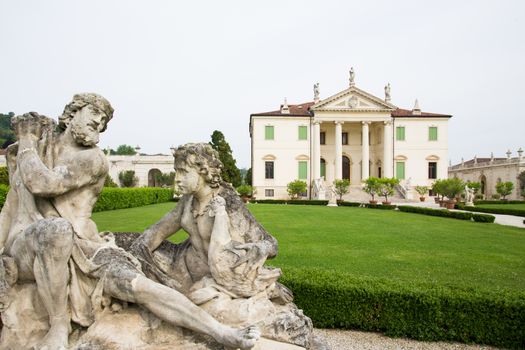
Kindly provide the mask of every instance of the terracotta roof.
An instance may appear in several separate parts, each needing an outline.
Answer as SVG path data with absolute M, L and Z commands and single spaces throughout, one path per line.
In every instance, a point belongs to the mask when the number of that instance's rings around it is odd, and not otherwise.
M 451 115 L 441 114 L 434 113 L 422 112 L 419 114 L 415 114 L 414 115 L 413 110 L 408 110 L 399 108 L 392 112 L 392 117 L 441 117 L 448 118 L 452 117 Z
M 302 104 L 292 105 L 288 105 L 290 113 L 288 114 L 283 114 L 280 109 L 275 111 L 251 114 L 251 116 L 310 116 L 309 108 L 314 105 L 314 102 L 307 102 Z M 412 110 L 398 108 L 391 113 L 392 117 L 416 117 L 414 118 L 429 117 L 448 118 L 453 117 L 450 115 L 425 112 L 421 112 L 420 114 L 414 114 Z M 282 108 L 282 104 L 280 107 Z
M 279 110 L 275 111 L 251 114 L 251 116 L 310 116 L 309 109 L 313 104 L 314 106 L 314 102 L 307 102 L 302 104 L 292 105 L 290 104 L 288 105 L 290 113 L 283 114 L 280 109 L 282 108 L 282 104 Z

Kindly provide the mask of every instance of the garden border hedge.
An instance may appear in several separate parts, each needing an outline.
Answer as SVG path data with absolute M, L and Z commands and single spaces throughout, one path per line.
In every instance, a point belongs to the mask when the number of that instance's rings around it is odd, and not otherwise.
M 173 189 L 169 188 L 146 187 L 142 188 L 117 188 L 105 187 L 100 194 L 93 210 L 95 212 L 110 210 L 130 208 L 171 201 L 175 201 L 179 199 L 173 198 Z
M 475 205 L 490 204 L 525 204 L 525 200 L 477 200 L 473 202 Z
M 471 220 L 473 215 L 473 214 L 469 212 L 450 211 L 442 209 L 434 209 L 421 207 L 409 206 L 398 206 L 398 209 L 403 212 L 422 214 L 426 215 L 442 217 L 458 219 L 463 220 Z
M 492 208 L 475 207 L 462 205 L 457 205 L 457 208 L 461 210 L 471 211 L 475 212 L 479 212 L 495 214 L 509 215 L 525 217 L 525 210 L 515 209 Z
M 525 347 L 525 293 L 500 290 L 489 291 L 452 289 L 441 285 L 415 285 L 392 281 L 357 278 L 347 274 L 317 269 L 285 268 L 281 281 L 294 292 L 295 302 L 313 321 L 316 327 L 325 328 L 361 329 L 367 331 L 380 331 L 389 336 L 410 338 L 428 341 L 458 341 L 466 343 L 476 343 L 516 349 Z

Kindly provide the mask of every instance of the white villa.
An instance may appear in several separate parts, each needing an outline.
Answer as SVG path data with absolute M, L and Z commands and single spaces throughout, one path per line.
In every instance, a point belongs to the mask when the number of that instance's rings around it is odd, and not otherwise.
M 402 181 L 398 189 L 401 196 L 410 198 L 414 196 L 413 188 L 417 185 L 430 186 L 435 179 L 447 178 L 448 158 L 448 121 L 451 115 L 422 112 L 417 102 L 412 110 L 402 109 L 391 103 L 389 83 L 385 88 L 385 98 L 381 99 L 355 86 L 353 69 L 351 69 L 348 89 L 324 99 L 319 98 L 319 84 L 314 84 L 314 101 L 294 105 L 284 102 L 277 111 L 250 114 L 252 184 L 256 190 L 256 197 L 263 199 L 288 199 L 287 184 L 296 179 L 304 180 L 308 185 L 308 192 L 303 195 L 309 198 L 324 198 L 326 188 L 336 179 L 350 179 L 352 185 L 349 198 L 362 197 L 361 182 L 371 176 L 380 177 L 396 177 Z

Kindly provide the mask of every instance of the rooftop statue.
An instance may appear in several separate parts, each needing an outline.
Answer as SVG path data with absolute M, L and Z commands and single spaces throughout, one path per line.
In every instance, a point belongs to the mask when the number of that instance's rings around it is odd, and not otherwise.
M 280 269 L 263 267 L 264 260 L 277 254 L 277 242 L 251 216 L 231 187 L 221 181 L 220 172 L 222 165 L 210 146 L 202 144 L 181 146 L 175 154 L 176 181 L 184 196 L 175 209 L 140 235 L 99 233 L 91 214 L 108 172 L 107 160 L 97 145 L 100 133 L 104 131 L 113 115 L 113 109 L 106 99 L 96 94 L 77 94 L 65 108 L 58 122 L 33 112 L 12 118 L 18 142 L 9 147 L 7 156 L 10 178 L 10 189 L 0 216 L 0 308 L 3 325 L 0 341 L 0 349 L 159 349 L 161 343 L 175 349 L 185 349 L 197 343 L 204 349 L 215 349 L 218 343 L 230 349 L 250 349 L 266 340 L 258 340 L 260 336 L 313 349 L 323 349 L 322 343 L 312 336 L 312 322 L 293 305 L 291 292 L 277 282 Z M 179 246 L 162 240 L 183 227 L 191 236 Z

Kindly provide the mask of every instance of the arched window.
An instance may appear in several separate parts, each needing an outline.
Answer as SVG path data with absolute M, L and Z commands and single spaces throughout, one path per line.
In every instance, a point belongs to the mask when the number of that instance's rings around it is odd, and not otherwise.
M 350 160 L 347 156 L 343 156 L 342 159 L 342 178 L 345 179 L 350 179 Z
M 162 174 L 162 173 L 159 169 L 153 168 L 155 169 L 150 169 L 148 173 L 148 186 L 151 187 L 160 187 L 161 185 L 160 178 Z

